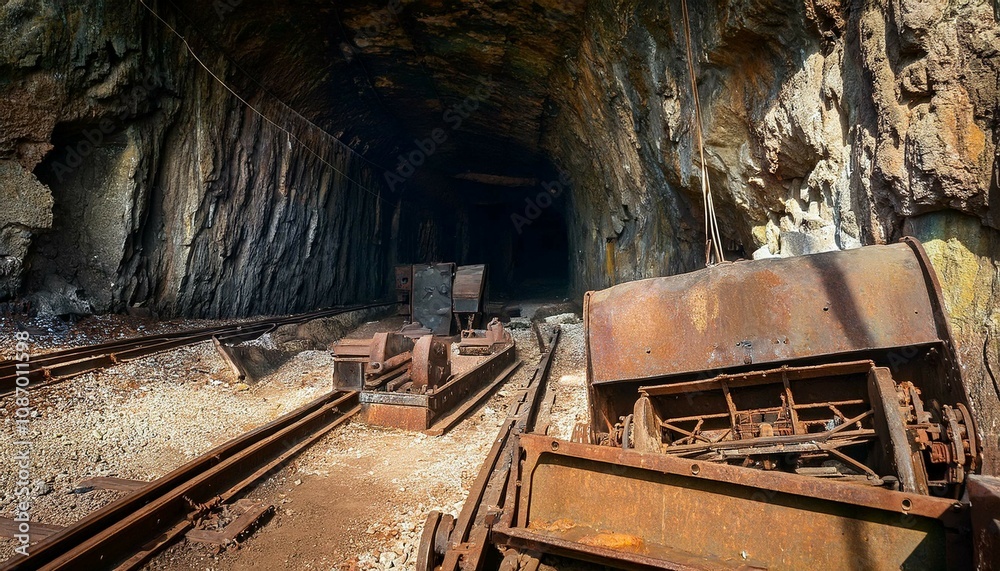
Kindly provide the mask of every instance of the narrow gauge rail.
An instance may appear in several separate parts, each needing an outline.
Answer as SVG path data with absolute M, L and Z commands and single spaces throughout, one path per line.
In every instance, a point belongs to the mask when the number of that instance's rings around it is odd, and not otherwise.
M 436 571 L 481 570 L 495 551 L 488 539 L 493 525 L 499 516 L 501 507 L 511 503 L 520 483 L 510 481 L 519 460 L 518 440 L 521 436 L 540 428 L 544 432 L 545 428 L 534 426 L 543 405 L 542 400 L 561 330 L 557 325 L 544 346 L 539 335 L 541 355 L 532 376 L 518 399 L 513 405 L 471 488 L 466 501 L 457 519 L 453 515 L 432 511 L 426 519 L 418 546 L 415 567 L 416 571 Z M 508 564 L 505 570 L 514 569 Z
M 0 362 L 0 398 L 15 391 L 17 378 L 26 376 L 33 388 L 52 384 L 90 372 L 164 351 L 209 340 L 216 336 L 223 343 L 238 343 L 255 339 L 284 325 L 302 323 L 310 320 L 334 316 L 352 311 L 393 306 L 396 302 L 390 302 L 324 309 L 312 312 L 256 321 L 131 338 L 94 345 L 77 347 L 32 357 L 27 375 L 17 372 L 17 360 L 7 360 Z
M 108 569 L 127 570 L 139 568 L 160 550 L 182 536 L 204 515 L 221 505 L 233 502 L 257 481 L 360 411 L 357 391 L 339 391 L 327 394 L 286 415 L 242 435 L 210 451 L 122 498 L 86 516 L 78 522 L 39 541 L 26 558 L 17 555 L 0 565 L 0 571 L 75 569 Z

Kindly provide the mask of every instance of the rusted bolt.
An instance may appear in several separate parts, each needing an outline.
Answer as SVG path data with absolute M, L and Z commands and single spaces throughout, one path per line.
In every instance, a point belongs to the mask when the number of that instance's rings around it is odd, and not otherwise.
M 908 511 L 912 508 L 912 504 L 909 498 L 904 498 L 901 503 L 902 508 L 904 511 Z
M 559 448 L 559 444 L 558 441 L 552 441 L 551 446 L 551 447 L 553 450 L 557 450 Z
M 691 473 L 694 475 L 698 475 L 700 472 L 700 466 L 697 464 L 693 464 L 691 467 Z

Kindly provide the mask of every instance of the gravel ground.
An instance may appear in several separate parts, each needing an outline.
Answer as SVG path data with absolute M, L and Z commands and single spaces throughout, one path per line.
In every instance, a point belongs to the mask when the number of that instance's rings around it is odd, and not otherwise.
M 0 399 L 0 448 L 6 460 L 27 447 L 20 441 L 30 442 L 31 520 L 49 524 L 67 525 L 121 496 L 119 492 L 98 490 L 86 491 L 78 487 L 80 481 L 96 476 L 111 476 L 148 481 L 160 476 L 217 445 L 296 408 L 329 390 L 332 359 L 328 351 L 304 351 L 294 356 L 278 370 L 250 384 L 238 382 L 210 341 L 158 354 L 31 391 L 31 415 L 28 434 L 15 434 L 14 414 L 18 406 L 13 395 Z M 159 326 L 138 330 L 133 318 L 123 317 L 120 323 L 106 316 L 88 325 L 86 334 L 76 330 L 84 321 L 68 327 L 64 338 L 77 341 L 86 338 L 95 343 L 119 336 L 131 336 L 170 328 Z M 0 464 L 0 517 L 14 516 L 17 466 L 12 459 Z M 15 332 L 9 319 L 0 330 L 0 343 L 5 354 L 13 354 Z M 32 355 L 38 347 L 56 349 L 65 347 L 40 334 L 31 341 Z M 14 540 L 0 540 L 0 560 L 13 554 Z M 218 322 L 183 322 L 186 328 Z
M 524 366 L 482 406 L 447 435 L 436 437 L 350 422 L 330 434 L 249 493 L 249 498 L 274 504 L 279 508 L 271 521 L 237 549 L 222 551 L 183 540 L 150 562 L 149 569 L 316 569 L 359 570 L 412 569 L 423 520 L 431 509 L 457 514 L 510 406 L 529 377 L 539 356 L 535 334 L 529 327 L 511 328 Z M 33 395 L 38 410 L 30 425 L 34 464 L 32 476 L 38 495 L 32 509 L 32 520 L 65 525 L 120 496 L 116 491 L 77 492 L 78 481 L 100 474 L 150 481 L 212 447 L 291 410 L 329 390 L 332 359 L 326 350 L 303 351 L 249 386 L 238 382 L 208 342 L 82 376 Z M 577 315 L 563 314 L 545 318 L 548 323 L 562 323 L 563 332 L 553 366 L 546 398 L 553 398 L 550 432 L 568 438 L 576 422 L 586 421 L 582 328 Z M 0 467 L 0 514 L 8 517 L 13 508 L 13 475 L 8 462 Z M 12 401 L 0 399 L 3 426 L 0 449 L 12 449 Z M 391 318 L 357 327 L 349 336 L 370 336 L 374 331 L 398 328 L 398 319 Z M 139 326 L 107 319 L 100 320 L 110 336 Z M 0 543 L 0 557 L 11 555 L 12 539 Z M 9 342 L 0 337 L 0 350 L 10 350 Z M 257 343 L 268 347 L 269 338 Z
M 551 368 L 544 402 L 553 402 L 546 419 L 549 424 L 548 434 L 566 440 L 571 439 L 576 424 L 588 422 L 588 408 L 586 382 L 584 336 L 583 325 L 578 315 L 572 314 L 563 314 L 545 318 L 547 324 L 559 323 L 562 330 L 555 357 Z

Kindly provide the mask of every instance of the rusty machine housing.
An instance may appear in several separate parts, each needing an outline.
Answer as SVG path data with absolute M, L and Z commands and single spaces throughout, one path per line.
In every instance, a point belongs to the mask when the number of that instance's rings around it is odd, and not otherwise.
M 585 295 L 584 313 L 590 422 L 578 426 L 571 440 L 554 438 L 528 423 L 515 435 L 506 471 L 494 467 L 486 488 L 501 486 L 500 500 L 465 510 L 450 535 L 431 525 L 442 548 L 426 551 L 427 569 L 501 569 L 508 571 L 536 568 L 543 553 L 625 569 L 874 569 L 1000 569 L 1000 480 L 980 475 L 981 449 L 935 274 L 919 242 L 905 238 L 902 243 L 783 259 L 726 263 L 682 275 L 631 282 Z M 488 526 L 493 556 L 480 547 L 475 525 Z
M 334 385 L 336 389 L 361 391 L 362 418 L 368 423 L 440 434 L 452 426 L 466 412 L 506 379 L 516 368 L 514 343 L 510 334 L 497 319 L 492 319 L 482 331 L 471 328 L 483 315 L 486 269 L 484 265 L 465 266 L 443 263 L 396 267 L 396 288 L 401 314 L 410 316 L 410 322 L 398 331 L 379 333 L 368 339 L 343 339 L 334 346 Z M 460 336 L 449 336 L 453 326 L 460 329 Z M 452 342 L 457 342 L 457 354 L 452 354 Z

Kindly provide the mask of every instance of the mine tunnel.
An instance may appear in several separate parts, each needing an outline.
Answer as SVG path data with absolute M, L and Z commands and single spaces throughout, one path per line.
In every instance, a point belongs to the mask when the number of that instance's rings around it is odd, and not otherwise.
M 14 460 L 0 466 L 0 570 L 129 568 L 544 571 L 599 568 L 772 569 L 1000 569 L 1000 216 L 1000 13 L 995 2 L 756 0 L 364 0 L 277 2 L 258 0 L 29 0 L 0 4 L 0 429 L 0 450 Z

